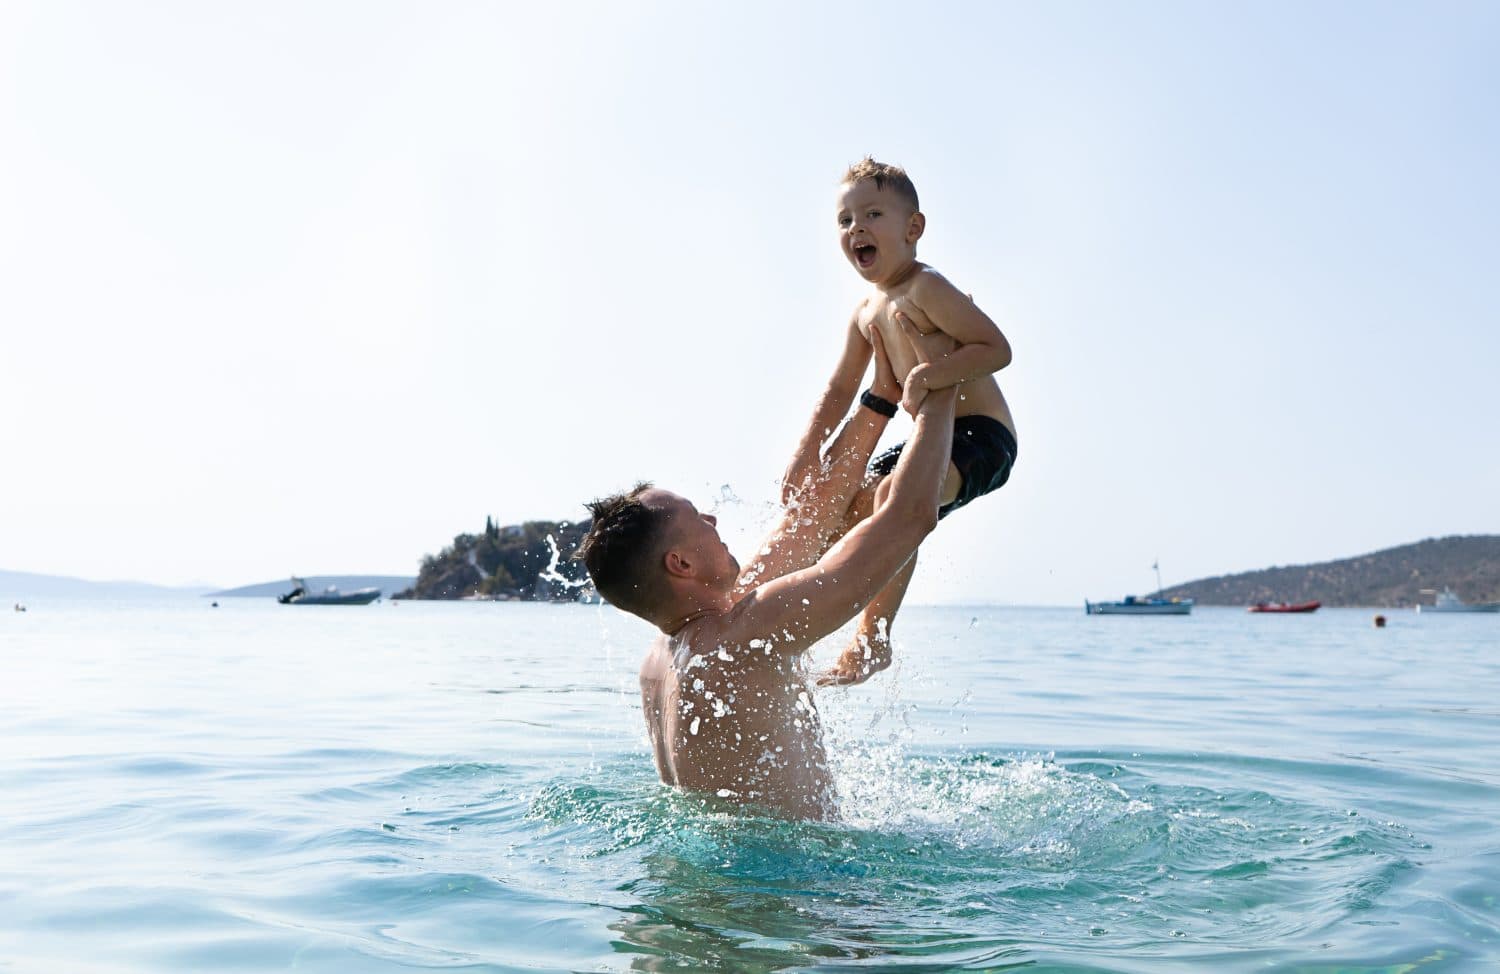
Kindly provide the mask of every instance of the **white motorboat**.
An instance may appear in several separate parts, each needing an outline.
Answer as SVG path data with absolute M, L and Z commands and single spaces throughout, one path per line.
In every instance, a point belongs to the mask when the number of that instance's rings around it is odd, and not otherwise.
M 1194 599 L 1139 598 L 1135 596 L 1126 596 L 1123 600 L 1106 602 L 1085 602 L 1086 613 L 1092 615 L 1188 615 L 1194 604 Z
M 1445 587 L 1438 593 L 1431 590 L 1423 590 L 1424 594 L 1435 594 L 1435 604 L 1431 606 L 1417 605 L 1417 612 L 1427 612 L 1448 613 L 1461 612 L 1474 613 L 1478 612 L 1489 613 L 1500 612 L 1500 601 L 1476 603 L 1465 603 L 1450 587 Z
M 278 596 L 278 602 L 282 604 L 309 605 L 364 605 L 379 599 L 382 590 L 373 587 L 360 589 L 346 593 L 333 586 L 328 586 L 321 591 L 310 591 L 305 581 L 294 576 L 292 580 L 294 587 L 291 592 Z

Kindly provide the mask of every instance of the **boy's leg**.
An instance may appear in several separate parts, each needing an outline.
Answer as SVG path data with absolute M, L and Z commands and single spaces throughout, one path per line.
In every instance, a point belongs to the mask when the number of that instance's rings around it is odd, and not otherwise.
M 917 557 L 915 553 L 861 613 L 854 638 L 828 673 L 819 680 L 820 684 L 852 684 L 862 682 L 890 665 L 892 658 L 891 629 L 916 567 Z M 962 482 L 961 474 L 950 461 L 943 485 L 941 504 L 946 505 L 956 498 Z M 882 477 L 875 491 L 875 506 L 883 504 L 886 494 L 887 478 Z

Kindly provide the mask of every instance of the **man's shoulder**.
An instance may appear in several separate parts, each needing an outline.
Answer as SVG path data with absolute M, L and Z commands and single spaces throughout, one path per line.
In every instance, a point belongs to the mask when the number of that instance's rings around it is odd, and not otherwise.
M 652 642 L 642 659 L 639 671 L 639 677 L 643 686 L 649 683 L 659 682 L 670 667 L 670 655 L 664 645 L 664 640 L 659 637 Z
M 676 668 L 681 672 L 711 667 L 717 670 L 725 669 L 724 664 L 740 664 L 735 669 L 752 662 L 755 657 L 765 655 L 762 651 L 769 643 L 770 637 L 762 633 L 750 633 L 744 629 L 741 611 L 756 594 L 754 589 L 743 597 L 728 611 L 692 623 L 677 635 L 672 655 Z

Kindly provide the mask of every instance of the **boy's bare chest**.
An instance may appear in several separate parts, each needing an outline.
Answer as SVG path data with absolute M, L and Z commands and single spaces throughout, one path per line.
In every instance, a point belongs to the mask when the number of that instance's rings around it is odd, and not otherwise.
M 916 364 L 915 352 L 896 321 L 895 313 L 900 310 L 924 333 L 932 330 L 932 326 L 920 309 L 905 292 L 877 292 L 868 297 L 860 309 L 857 318 L 859 331 L 868 340 L 873 329 L 879 331 L 896 376 L 900 379 Z
M 869 339 L 871 326 L 880 329 L 880 338 L 886 339 L 886 345 L 892 337 L 900 335 L 901 329 L 895 323 L 895 312 L 900 311 L 915 324 L 917 331 L 925 334 L 933 331 L 933 326 L 905 288 L 900 290 L 884 291 L 873 291 L 859 307 L 859 333 Z

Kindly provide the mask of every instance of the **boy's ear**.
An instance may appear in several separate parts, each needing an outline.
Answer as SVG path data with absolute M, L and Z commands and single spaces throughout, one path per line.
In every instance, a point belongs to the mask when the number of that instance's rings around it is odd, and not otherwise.
M 906 238 L 907 243 L 912 244 L 916 243 L 924 233 L 925 229 L 925 215 L 919 211 L 915 211 L 911 216 L 908 223 Z

